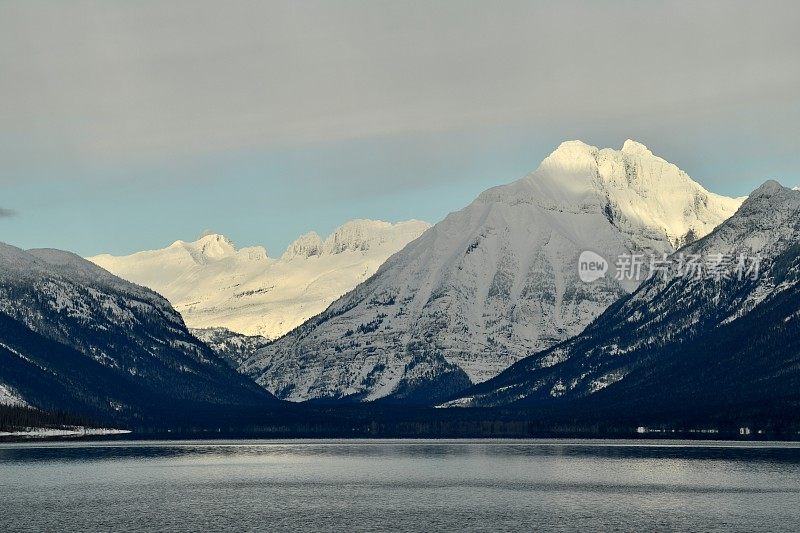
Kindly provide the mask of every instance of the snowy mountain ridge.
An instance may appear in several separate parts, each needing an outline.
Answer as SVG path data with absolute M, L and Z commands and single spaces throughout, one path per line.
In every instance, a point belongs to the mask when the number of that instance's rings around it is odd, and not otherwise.
M 198 329 L 223 327 L 242 334 L 276 338 L 322 311 L 334 300 L 374 273 L 386 259 L 430 227 L 427 223 L 414 220 L 394 224 L 382 221 L 353 220 L 337 228 L 324 241 L 314 232 L 303 235 L 293 242 L 279 259 L 269 257 L 266 250 L 259 246 L 238 249 L 230 239 L 218 234 L 208 234 L 193 242 L 177 241 L 162 250 L 145 251 L 126 256 L 99 255 L 88 259 L 122 278 L 155 290 L 166 297 L 181 314 L 189 327 Z
M 486 202 L 509 201 L 508 195 L 516 195 L 516 202 L 533 204 L 547 210 L 595 213 L 599 209 L 623 231 L 645 230 L 644 238 L 654 241 L 663 241 L 664 233 L 674 249 L 694 238 L 704 235 L 732 215 L 743 201 L 745 197 L 735 199 L 711 193 L 676 166 L 655 155 L 643 144 L 629 139 L 625 141 L 621 150 L 601 149 L 579 141 L 565 141 L 543 161 L 537 170 L 516 183 L 491 189 L 481 194 L 477 200 Z
M 639 290 L 607 311 L 581 334 L 553 348 L 524 359 L 495 378 L 464 392 L 462 397 L 451 400 L 445 406 L 495 406 L 523 401 L 531 403 L 588 398 L 602 391 L 604 397 L 627 402 L 654 397 L 664 404 L 674 402 L 679 393 L 706 401 L 719 401 L 724 390 L 730 392 L 732 401 L 741 401 L 745 390 L 762 399 L 779 391 L 796 394 L 798 380 L 797 358 L 800 353 L 796 334 L 800 283 L 800 193 L 768 180 L 748 197 L 737 213 L 706 237 L 683 248 L 673 256 L 670 274 L 649 279 Z M 679 272 L 681 256 L 728 259 L 703 277 Z M 743 261 L 748 270 L 736 274 Z
M 318 398 L 368 401 L 386 397 L 401 401 L 417 399 L 431 400 L 440 390 L 442 394 L 489 379 L 523 357 L 549 347 L 579 333 L 609 305 L 638 286 L 638 281 L 617 280 L 609 276 L 589 285 L 577 279 L 578 258 L 582 251 L 593 250 L 612 265 L 619 256 L 636 252 L 658 255 L 672 252 L 680 245 L 705 235 L 734 213 L 742 201 L 709 193 L 677 167 L 654 155 L 642 144 L 628 140 L 621 150 L 599 149 L 576 140 L 562 143 L 534 172 L 516 182 L 486 190 L 472 204 L 448 216 L 388 260 L 375 275 L 338 300 L 324 312 L 263 349 L 242 365 L 241 370 L 281 398 L 297 401 Z
M 179 240 L 170 245 L 169 249 L 173 249 L 177 251 L 185 251 L 193 260 L 199 264 L 203 264 L 213 261 L 231 257 L 237 257 L 251 261 L 265 261 L 269 259 L 265 248 L 259 246 L 237 249 L 232 241 L 223 235 L 212 233 L 204 235 L 194 242 L 186 242 Z

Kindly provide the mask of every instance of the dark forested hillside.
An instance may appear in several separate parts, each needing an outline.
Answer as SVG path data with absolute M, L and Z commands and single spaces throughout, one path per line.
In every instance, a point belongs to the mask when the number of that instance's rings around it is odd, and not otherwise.
M 74 415 L 63 411 L 48 412 L 25 406 L 13 405 L 0 405 L 0 432 L 9 432 L 29 428 L 59 428 L 67 426 L 91 426 L 92 422 L 88 419 L 80 417 Z
M 179 418 L 182 411 L 202 411 L 205 406 L 255 406 L 278 403 L 271 395 L 234 370 L 208 347 L 189 333 L 178 313 L 158 294 L 115 277 L 102 269 L 72 254 L 53 250 L 24 251 L 5 245 L 0 246 L 0 384 L 12 390 L 28 405 L 48 411 L 62 410 L 101 419 L 126 420 L 152 416 L 168 411 Z

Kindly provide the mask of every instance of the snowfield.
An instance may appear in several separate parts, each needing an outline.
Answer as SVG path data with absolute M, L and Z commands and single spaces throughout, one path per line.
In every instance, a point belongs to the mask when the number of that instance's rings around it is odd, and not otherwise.
M 128 256 L 100 255 L 88 259 L 124 279 L 152 289 L 166 297 L 182 315 L 188 327 L 198 329 L 222 327 L 241 334 L 277 338 L 323 311 L 335 300 L 372 275 L 385 260 L 431 227 L 427 223 L 413 220 L 394 224 L 369 220 L 354 220 L 339 227 L 324 240 L 313 232 L 303 235 L 290 245 L 279 259 L 270 258 L 263 247 L 236 248 L 230 240 L 221 235 L 207 235 L 194 242 L 177 241 L 165 249 L 141 252 Z

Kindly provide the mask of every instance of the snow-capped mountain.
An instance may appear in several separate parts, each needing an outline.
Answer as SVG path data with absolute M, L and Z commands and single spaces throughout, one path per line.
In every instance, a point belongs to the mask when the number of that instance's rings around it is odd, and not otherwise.
M 192 328 L 225 328 L 241 334 L 277 338 L 322 311 L 333 301 L 373 274 L 386 259 L 428 229 L 429 224 L 413 220 L 394 224 L 369 220 L 355 220 L 342 225 L 324 240 L 314 232 L 303 235 L 290 245 L 280 259 L 269 258 L 264 247 L 236 248 L 233 243 L 222 235 L 209 234 L 194 242 L 177 241 L 165 249 L 141 252 L 123 257 L 101 255 L 89 258 L 92 262 L 125 279 L 152 289 L 165 296 L 182 315 L 187 325 Z
M 617 281 L 611 274 L 590 285 L 578 280 L 578 256 L 584 251 L 594 251 L 613 266 L 619 256 L 636 252 L 663 254 L 707 234 L 736 211 L 742 200 L 711 194 L 677 167 L 652 154 L 644 145 L 628 140 L 620 150 L 598 149 L 578 141 L 563 142 L 532 174 L 510 184 L 487 190 L 465 209 L 452 213 L 388 260 L 376 274 L 314 318 L 262 350 L 240 368 L 277 396 L 296 401 L 318 398 L 343 398 L 370 400 L 387 397 L 398 400 L 431 399 L 489 379 L 519 359 L 553 345 L 579 333 L 612 303 L 638 286 L 638 279 Z
M 237 369 L 246 360 L 256 353 L 258 349 L 262 348 L 269 344 L 269 340 L 260 336 L 249 336 L 233 332 L 225 328 L 207 328 L 203 329 L 189 329 L 193 335 L 215 351 L 218 355 L 228 362 L 231 367 Z
M 150 290 L 122 280 L 90 262 L 68 252 L 46 249 L 26 251 L 0 243 L 0 387 L 5 398 L 48 410 L 66 410 L 101 417 L 115 416 L 126 419 L 146 416 L 188 405 L 264 405 L 275 401 L 274 397 L 232 369 L 209 348 L 189 333 L 181 317 L 164 298 Z
M 664 270 L 643 284 L 638 291 L 611 307 L 579 336 L 519 362 L 495 378 L 472 388 L 446 406 L 491 406 L 518 402 L 535 403 L 580 400 L 595 407 L 601 404 L 647 408 L 654 412 L 671 411 L 690 405 L 695 412 L 715 406 L 747 403 L 767 405 L 784 397 L 796 402 L 800 381 L 800 194 L 771 180 L 752 193 L 735 215 L 706 237 L 675 252 Z M 701 270 L 687 267 L 691 258 L 701 258 Z

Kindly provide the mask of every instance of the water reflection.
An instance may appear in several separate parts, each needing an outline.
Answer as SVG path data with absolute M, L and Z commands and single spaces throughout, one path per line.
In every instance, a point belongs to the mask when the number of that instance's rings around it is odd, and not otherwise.
M 397 457 L 424 458 L 469 456 L 584 457 L 615 459 L 682 459 L 734 461 L 756 461 L 797 463 L 800 459 L 800 443 L 757 443 L 714 441 L 594 441 L 572 440 L 559 441 L 531 440 L 488 441 L 478 440 L 311 440 L 279 441 L 264 440 L 260 441 L 147 441 L 83 442 L 79 441 L 6 443 L 0 445 L 0 463 L 18 461 L 78 461 L 131 458 L 174 458 L 195 456 L 243 457 L 259 456 L 338 457 L 360 457 L 364 458 Z
M 790 443 L 771 446 L 722 443 L 555 441 L 179 441 L 163 442 L 28 443 L 0 446 L 0 531 L 63 529 L 58 524 L 71 523 L 75 529 L 98 530 L 242 530 L 342 530 L 431 529 L 454 530 L 539 529 L 609 529 L 792 530 L 800 518 L 800 448 Z

